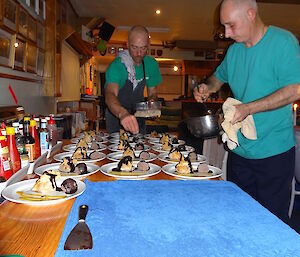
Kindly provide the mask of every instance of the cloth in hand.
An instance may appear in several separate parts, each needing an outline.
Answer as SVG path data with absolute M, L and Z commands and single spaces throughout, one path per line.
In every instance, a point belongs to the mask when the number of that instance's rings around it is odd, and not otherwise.
M 239 144 L 237 136 L 239 129 L 241 129 L 241 133 L 247 138 L 252 140 L 256 140 L 257 139 L 257 135 L 254 120 L 252 115 L 248 115 L 243 121 L 232 124 L 231 122 L 233 119 L 236 109 L 235 105 L 240 104 L 241 104 L 241 102 L 233 98 L 228 97 L 224 103 L 222 107 L 224 115 L 224 120 L 221 125 L 225 133 L 222 136 L 222 140 L 224 143 L 226 142 L 229 149 L 232 150 L 238 146 Z

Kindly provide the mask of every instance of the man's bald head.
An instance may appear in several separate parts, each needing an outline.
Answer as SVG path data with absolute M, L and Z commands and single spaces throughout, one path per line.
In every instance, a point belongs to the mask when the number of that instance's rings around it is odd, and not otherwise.
M 223 0 L 221 4 L 221 9 L 228 5 L 232 6 L 235 9 L 245 9 L 253 8 L 256 12 L 257 10 L 257 4 L 256 0 Z
M 128 42 L 132 41 L 132 37 L 136 36 L 134 35 L 138 35 L 145 36 L 149 41 L 150 36 L 148 31 L 146 27 L 139 25 L 135 25 L 137 26 L 133 26 L 130 30 L 128 34 Z

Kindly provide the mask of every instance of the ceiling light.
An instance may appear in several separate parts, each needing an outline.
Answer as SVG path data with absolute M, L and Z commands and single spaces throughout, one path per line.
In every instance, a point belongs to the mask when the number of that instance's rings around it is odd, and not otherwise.
M 161 10 L 159 9 L 158 9 L 155 11 L 156 15 L 160 15 L 161 14 Z
M 19 43 L 17 42 L 16 43 L 15 41 L 14 46 L 16 49 L 19 45 Z
M 178 66 L 174 65 L 173 69 L 176 73 L 179 69 Z

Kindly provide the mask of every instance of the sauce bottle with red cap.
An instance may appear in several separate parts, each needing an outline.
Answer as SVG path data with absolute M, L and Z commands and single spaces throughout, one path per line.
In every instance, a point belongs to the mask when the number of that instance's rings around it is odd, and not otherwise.
M 39 138 L 36 128 L 36 120 L 30 120 L 30 131 L 31 135 L 34 139 L 35 143 L 35 150 L 34 159 L 37 159 L 41 154 L 41 149 L 40 145 Z
M 11 162 L 9 154 L 9 151 L 6 140 L 6 137 L 1 134 L 0 137 L 0 177 L 5 178 L 3 179 L 8 180 L 13 174 L 13 172 L 11 166 Z
M 10 157 L 12 166 L 13 173 L 16 173 L 21 167 L 21 162 L 20 155 L 17 148 L 16 144 L 15 135 L 15 129 L 12 127 L 6 127 L 7 141 L 9 152 Z

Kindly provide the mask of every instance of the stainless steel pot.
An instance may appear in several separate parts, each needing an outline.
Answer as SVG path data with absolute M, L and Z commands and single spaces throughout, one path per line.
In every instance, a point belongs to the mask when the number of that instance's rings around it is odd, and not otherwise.
M 210 138 L 214 137 L 218 135 L 220 130 L 219 123 L 219 114 L 214 114 L 216 115 L 207 115 L 196 117 L 191 117 L 185 120 L 185 121 L 190 132 L 192 134 L 196 137 L 201 138 Z

